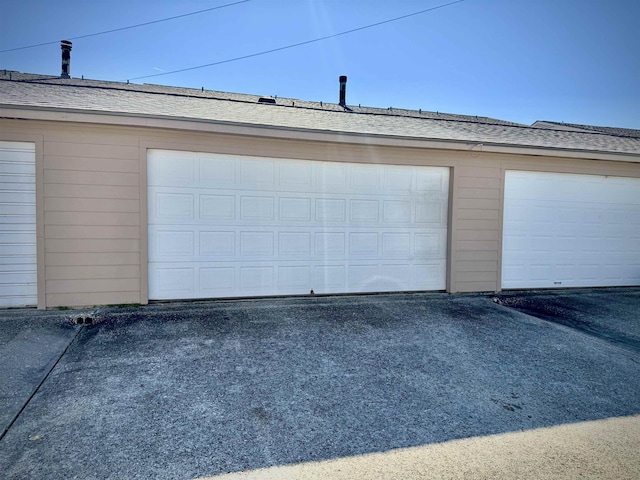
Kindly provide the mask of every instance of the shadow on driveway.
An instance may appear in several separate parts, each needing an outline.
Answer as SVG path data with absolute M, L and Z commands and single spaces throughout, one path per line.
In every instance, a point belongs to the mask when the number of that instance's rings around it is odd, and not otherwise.
M 192 478 L 271 466 L 366 454 L 466 438 L 640 413 L 640 358 L 637 352 L 493 303 L 491 297 L 436 294 L 393 295 L 301 298 L 226 302 L 156 304 L 136 309 L 103 309 L 95 324 L 84 328 L 1 442 L 0 457 L 7 478 L 134 478 Z M 637 322 L 639 304 L 631 317 L 620 321 Z

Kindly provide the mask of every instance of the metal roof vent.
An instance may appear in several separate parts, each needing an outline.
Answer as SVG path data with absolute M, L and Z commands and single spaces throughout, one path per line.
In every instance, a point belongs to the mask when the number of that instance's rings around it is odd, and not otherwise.
M 344 108 L 346 105 L 346 90 L 347 76 L 343 75 L 339 77 L 340 88 L 339 101 L 339 105 L 343 106 Z
M 62 71 L 60 77 L 66 79 L 70 78 L 70 58 L 72 47 L 72 42 L 65 40 L 61 40 L 62 60 Z
M 272 98 L 259 97 L 261 98 L 258 99 L 258 103 L 272 104 L 276 104 L 276 100 Z

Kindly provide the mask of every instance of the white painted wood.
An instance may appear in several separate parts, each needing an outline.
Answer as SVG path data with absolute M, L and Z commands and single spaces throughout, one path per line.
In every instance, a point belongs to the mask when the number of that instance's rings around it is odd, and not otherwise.
M 537 288 L 560 287 L 617 286 L 640 285 L 640 179 L 589 175 L 507 171 L 505 182 L 505 198 L 503 240 L 502 288 Z
M 37 273 L 36 228 L 35 155 L 35 144 L 20 142 L 0 142 L 0 307 L 28 306 L 37 304 Z
M 299 294 L 361 292 L 445 289 L 447 221 L 449 170 L 442 168 L 338 163 L 150 150 L 148 156 L 149 299 L 174 299 Z

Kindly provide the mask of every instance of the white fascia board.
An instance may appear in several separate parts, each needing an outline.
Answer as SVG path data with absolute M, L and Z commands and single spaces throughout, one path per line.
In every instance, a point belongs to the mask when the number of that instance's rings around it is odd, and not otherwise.
M 579 159 L 640 163 L 640 153 L 613 152 L 524 145 L 520 145 L 426 138 L 420 137 L 406 137 L 325 130 L 316 130 L 230 122 L 180 117 L 119 113 L 99 111 L 8 105 L 0 105 L 0 119 L 13 119 L 100 124 L 106 125 L 157 128 L 212 133 L 256 136 L 263 137 L 326 142 L 421 148 L 462 151 L 473 153 L 496 153 L 537 156 L 550 156 Z

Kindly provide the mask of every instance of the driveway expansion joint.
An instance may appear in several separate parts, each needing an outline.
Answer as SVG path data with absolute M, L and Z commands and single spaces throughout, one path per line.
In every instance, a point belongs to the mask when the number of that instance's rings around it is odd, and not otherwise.
M 84 328 L 83 324 L 76 332 L 65 348 L 41 380 L 16 414 L 6 427 L 4 429 L 0 435 L 0 443 L 21 415 L 38 392 L 67 352 L 71 346 L 76 340 Z

